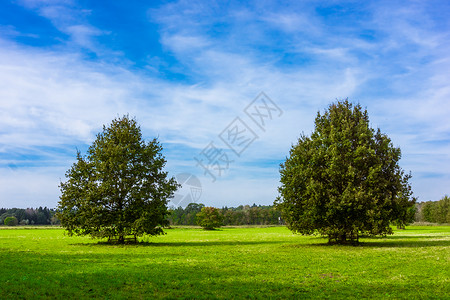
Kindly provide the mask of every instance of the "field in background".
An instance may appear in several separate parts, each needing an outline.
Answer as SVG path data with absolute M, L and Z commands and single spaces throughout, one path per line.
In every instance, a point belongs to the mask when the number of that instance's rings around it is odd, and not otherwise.
M 176 228 L 167 230 L 167 236 L 145 237 L 140 245 L 108 245 L 88 238 L 64 236 L 62 228 L 23 229 L 0 229 L 0 299 L 28 298 L 72 298 L 89 297 L 112 298 L 160 298 L 164 297 L 227 298 L 306 298 L 310 297 L 353 298 L 431 298 L 442 299 L 450 296 L 450 226 L 411 226 L 386 238 L 362 239 L 361 246 L 328 246 L 323 238 L 294 235 L 284 227 L 236 227 L 207 232 L 197 228 Z

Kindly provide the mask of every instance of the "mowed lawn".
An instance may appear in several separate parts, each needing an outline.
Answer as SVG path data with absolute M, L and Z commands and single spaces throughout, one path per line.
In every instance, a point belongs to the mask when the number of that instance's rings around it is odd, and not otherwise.
M 73 298 L 143 298 L 324 298 L 366 298 L 441 299 L 450 298 L 450 226 L 411 226 L 404 230 L 396 230 L 394 235 L 383 238 L 362 239 L 361 246 L 328 246 L 324 238 L 295 235 L 284 227 L 234 227 L 211 231 L 205 231 L 198 228 L 177 228 L 166 230 L 167 235 L 143 238 L 143 242 L 137 245 L 110 245 L 83 237 L 67 237 L 60 228 L 20 229 L 0 228 L 0 299 Z

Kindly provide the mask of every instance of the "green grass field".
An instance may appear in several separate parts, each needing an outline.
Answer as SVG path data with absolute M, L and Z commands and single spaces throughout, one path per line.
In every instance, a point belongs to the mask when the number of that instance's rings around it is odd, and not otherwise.
M 441 299 L 450 298 L 450 226 L 411 226 L 386 238 L 362 239 L 361 246 L 350 246 L 326 245 L 327 239 L 295 235 L 283 227 L 255 228 L 225 228 L 214 231 L 206 231 L 196 228 L 177 228 L 167 230 L 167 236 L 145 237 L 140 245 L 110 245 L 83 237 L 67 237 L 60 228 L 20 229 L 0 229 L 0 299 L 73 298 L 279 298 L 366 298 Z

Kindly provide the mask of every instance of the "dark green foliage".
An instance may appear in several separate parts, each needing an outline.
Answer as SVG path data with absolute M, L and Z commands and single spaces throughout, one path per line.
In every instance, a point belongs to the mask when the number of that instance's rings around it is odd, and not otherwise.
M 241 205 L 235 208 L 233 207 L 225 207 L 220 210 L 224 218 L 223 225 L 278 225 L 283 224 L 284 220 L 281 220 L 281 213 L 272 206 L 256 206 L 254 203 L 252 206 L 246 205 L 245 206 Z
M 406 210 L 402 211 L 402 217 L 398 219 L 393 222 L 397 227 L 397 229 L 405 229 L 406 227 L 406 225 L 408 225 L 414 222 L 415 220 L 415 216 L 417 212 L 417 208 L 416 203 L 415 204 L 407 208 Z
M 223 225 L 276 225 L 283 224 L 283 220 L 281 220 L 281 212 L 277 210 L 272 206 L 257 206 L 254 204 L 253 206 L 245 205 L 246 206 L 241 205 L 237 207 L 224 207 L 218 210 L 223 217 Z M 180 207 L 171 210 L 171 215 L 168 219 L 172 225 L 196 225 L 196 214 L 201 211 L 201 208 L 205 206 L 202 204 L 191 203 L 184 209 Z
M 54 209 L 50 209 L 46 207 L 40 207 L 38 208 L 26 208 L 28 209 L 14 208 L 8 209 L 4 208 L 0 209 L 0 224 L 3 224 L 6 217 L 13 216 L 17 218 L 19 224 L 24 225 L 47 225 L 56 224 L 59 222 L 55 216 L 55 212 L 56 213 Z
M 434 223 L 450 223 L 450 196 L 444 196 L 441 200 L 437 201 L 429 201 L 420 204 L 419 208 L 419 212 L 418 221 L 422 221 Z
M 168 200 L 179 187 L 174 178 L 167 179 L 167 172 L 162 171 L 166 161 L 162 154 L 162 147 L 156 139 L 146 143 L 142 138 L 141 131 L 135 120 L 125 117 L 114 119 L 109 127 L 104 126 L 103 130 L 89 148 L 85 157 L 77 152 L 77 161 L 66 174 L 68 180 L 60 185 L 62 193 L 58 207 L 58 216 L 63 227 L 68 231 L 69 235 L 88 235 L 98 238 L 117 238 L 120 243 L 124 242 L 124 238 L 128 235 L 140 236 L 144 234 L 157 235 L 163 233 L 162 227 L 168 225 L 167 217 L 168 213 L 167 205 Z
M 186 208 L 179 207 L 171 210 L 171 214 L 169 218 L 170 223 L 173 225 L 196 225 L 196 217 L 197 213 L 199 213 L 204 206 L 204 204 L 191 203 L 189 204 L 188 204 Z
M 220 213 L 219 209 L 212 207 L 203 207 L 199 213 L 197 213 L 197 224 L 207 230 L 214 230 L 212 229 L 218 228 L 222 226 L 223 217 Z
M 18 225 L 18 221 L 16 217 L 12 216 L 10 217 L 5 218 L 4 223 L 5 225 L 10 226 L 16 226 Z
M 347 99 L 330 105 L 327 111 L 323 114 L 318 113 L 315 122 L 315 129 L 310 138 L 302 134 L 297 145 L 292 146 L 289 156 L 281 166 L 281 185 L 279 189 L 280 195 L 275 202 L 290 230 L 303 234 L 312 234 L 317 233 L 328 236 L 330 242 L 344 243 L 358 241 L 359 235 L 384 235 L 393 233 L 390 225 L 393 221 L 401 228 L 411 219 L 408 210 L 415 203 L 408 180 L 412 177 L 403 171 L 398 164 L 401 154 L 400 149 L 393 146 L 391 140 L 384 134 L 369 127 L 369 114 L 358 105 L 351 104 Z

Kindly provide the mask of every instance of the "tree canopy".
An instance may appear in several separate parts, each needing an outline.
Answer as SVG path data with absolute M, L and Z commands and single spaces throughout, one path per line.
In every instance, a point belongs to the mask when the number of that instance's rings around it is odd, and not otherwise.
M 216 228 L 222 227 L 223 217 L 220 213 L 220 210 L 214 207 L 202 207 L 200 212 L 196 214 L 197 218 L 197 224 L 207 230 L 212 230 Z
M 96 238 L 117 238 L 120 243 L 124 243 L 124 238 L 128 235 L 140 236 L 144 234 L 156 235 L 164 233 L 162 228 L 168 225 L 167 216 L 169 212 L 167 207 L 168 199 L 172 197 L 178 186 L 174 178 L 168 178 L 168 173 L 163 171 L 166 161 L 162 154 L 162 147 L 156 138 L 147 143 L 143 140 L 140 128 L 135 120 L 126 116 L 113 120 L 109 127 L 103 126 L 103 130 L 97 136 L 84 157 L 78 150 L 76 161 L 66 174 L 67 181 L 60 184 L 62 194 L 59 201 L 57 215 L 63 227 L 68 231 L 69 235 L 90 235 Z
M 388 136 L 370 127 L 367 110 L 363 110 L 360 105 L 354 105 L 346 99 L 330 105 L 322 115 L 319 111 L 315 120 L 315 128 L 310 137 L 302 134 L 297 144 L 292 146 L 289 156 L 280 168 L 281 182 L 279 189 L 279 197 L 274 201 L 277 208 L 281 210 L 288 227 L 295 232 L 308 235 L 317 233 L 328 236 L 330 242 L 344 243 L 349 242 L 357 242 L 360 235 L 383 235 L 393 233 L 390 224 L 395 221 L 397 225 L 403 226 L 409 217 L 408 209 L 414 205 L 415 201 L 408 181 L 412 175 L 404 173 L 398 163 L 401 157 L 400 148 L 394 147 Z

